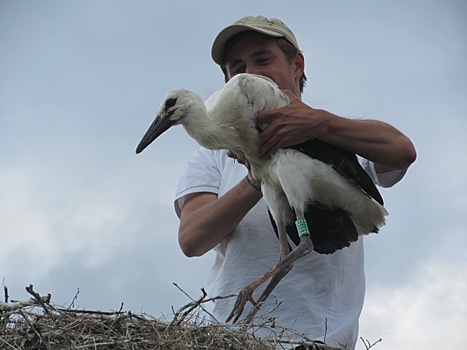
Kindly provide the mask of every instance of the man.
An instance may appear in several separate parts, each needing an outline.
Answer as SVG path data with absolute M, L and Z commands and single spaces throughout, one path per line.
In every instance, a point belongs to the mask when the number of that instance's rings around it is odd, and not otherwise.
M 300 98 L 306 79 L 304 72 L 305 62 L 294 35 L 281 20 L 247 16 L 221 31 L 213 43 L 212 54 L 214 61 L 222 67 L 226 82 L 238 73 L 252 73 L 270 77 L 291 98 L 291 104 L 287 107 L 258 113 L 256 121 L 270 123 L 259 137 L 259 152 L 262 157 L 268 157 L 278 149 L 302 143 L 307 140 L 316 138 L 349 150 L 362 157 L 362 165 L 378 185 L 388 187 L 399 181 L 416 157 L 415 149 L 408 138 L 392 126 L 376 120 L 354 120 L 342 118 L 327 111 L 315 109 L 303 103 Z M 210 296 L 220 296 L 238 292 L 246 285 L 256 279 L 279 260 L 279 247 L 257 184 L 246 178 L 247 168 L 227 156 L 226 151 L 211 151 L 201 148 L 191 156 L 180 180 L 175 202 L 175 209 L 180 218 L 179 243 L 186 256 L 200 256 L 214 248 L 216 255 L 207 288 Z M 292 270 L 275 289 L 257 315 L 274 319 L 276 329 L 288 329 L 292 338 L 294 333 L 303 334 L 312 339 L 325 340 L 328 345 L 350 349 L 354 348 L 358 334 L 358 319 L 362 308 L 364 296 L 363 243 L 360 239 L 349 247 L 330 255 L 313 253 L 296 262 Z M 209 311 L 218 321 L 224 321 L 233 309 L 235 298 L 214 301 Z

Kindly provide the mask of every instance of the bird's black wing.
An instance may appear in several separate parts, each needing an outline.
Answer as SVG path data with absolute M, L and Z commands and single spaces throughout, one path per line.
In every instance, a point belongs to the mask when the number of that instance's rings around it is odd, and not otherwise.
M 383 206 L 384 202 L 382 197 L 372 180 L 367 173 L 361 166 L 358 161 L 356 155 L 340 147 L 316 139 L 314 140 L 310 140 L 304 143 L 297 145 L 291 147 L 315 159 L 319 160 L 332 166 L 335 171 L 336 171 L 346 178 L 355 183 L 368 195 L 370 196 Z

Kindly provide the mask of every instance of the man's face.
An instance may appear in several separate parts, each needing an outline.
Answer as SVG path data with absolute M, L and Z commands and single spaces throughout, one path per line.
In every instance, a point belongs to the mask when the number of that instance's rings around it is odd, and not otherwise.
M 276 82 L 279 88 L 293 91 L 295 95 L 300 96 L 299 83 L 299 79 L 303 71 L 302 67 L 298 67 L 297 60 L 288 61 L 286 57 L 273 38 L 257 33 L 251 32 L 239 39 L 226 51 L 224 63 L 225 67 L 227 80 L 240 73 L 247 73 L 256 74 L 268 77 Z

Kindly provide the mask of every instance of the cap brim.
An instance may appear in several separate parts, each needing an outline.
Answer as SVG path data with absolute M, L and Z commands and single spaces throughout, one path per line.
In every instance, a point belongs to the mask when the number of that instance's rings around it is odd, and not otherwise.
M 265 29 L 261 29 L 256 27 L 252 27 L 247 25 L 231 25 L 220 32 L 213 42 L 211 53 L 213 61 L 220 65 L 223 63 L 224 50 L 226 45 L 230 40 L 231 38 L 240 33 L 248 31 L 254 31 L 268 36 L 277 37 L 283 37 L 284 35 L 276 32 Z

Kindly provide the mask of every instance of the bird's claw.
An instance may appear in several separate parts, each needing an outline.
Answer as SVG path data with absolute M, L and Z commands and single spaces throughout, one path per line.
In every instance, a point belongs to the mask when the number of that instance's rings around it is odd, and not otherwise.
M 254 306 L 252 310 L 251 310 L 246 319 L 246 323 L 251 323 L 253 317 L 259 309 L 257 302 L 253 299 L 252 294 L 254 292 L 246 287 L 241 290 L 238 295 L 233 309 L 226 320 L 226 324 L 232 320 L 232 323 L 236 323 L 242 314 L 246 304 L 249 300 Z

